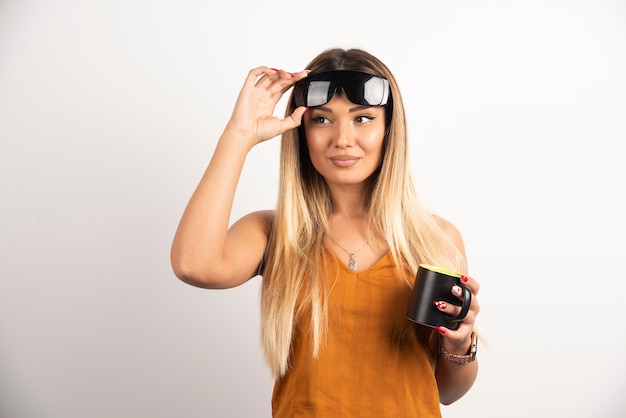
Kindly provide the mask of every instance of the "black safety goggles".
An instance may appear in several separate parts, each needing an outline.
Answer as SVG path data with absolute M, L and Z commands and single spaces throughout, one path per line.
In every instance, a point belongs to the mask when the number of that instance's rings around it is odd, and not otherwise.
M 351 103 L 367 106 L 385 106 L 389 101 L 390 92 L 388 79 L 371 74 L 354 71 L 338 70 L 313 74 L 295 83 L 293 94 L 295 105 L 309 107 L 321 106 L 329 102 L 338 89 L 342 90 Z

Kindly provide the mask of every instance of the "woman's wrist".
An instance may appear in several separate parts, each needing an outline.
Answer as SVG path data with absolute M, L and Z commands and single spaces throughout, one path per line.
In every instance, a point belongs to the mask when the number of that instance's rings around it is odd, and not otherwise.
M 470 343 L 469 348 L 465 349 L 457 349 L 450 351 L 444 346 L 444 340 L 442 337 L 440 344 L 439 351 L 441 356 L 445 359 L 452 362 L 460 364 L 469 363 L 475 361 L 476 357 L 477 347 L 477 334 L 472 332 L 470 339 Z M 459 354 L 462 350 L 463 354 Z
M 252 149 L 259 141 L 252 135 L 248 132 L 238 129 L 236 126 L 229 123 L 223 131 L 220 139 L 223 139 L 228 142 L 230 146 L 235 146 L 239 147 L 245 151 L 246 153 Z

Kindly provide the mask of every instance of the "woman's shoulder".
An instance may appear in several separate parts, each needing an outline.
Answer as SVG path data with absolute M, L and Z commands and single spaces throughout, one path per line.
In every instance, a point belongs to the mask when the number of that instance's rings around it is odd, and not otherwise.
M 457 227 L 453 223 L 447 219 L 439 215 L 433 214 L 433 218 L 438 226 L 456 246 L 460 249 L 464 248 L 463 239 L 461 233 Z
M 445 232 L 448 233 L 460 233 L 457 227 L 449 220 L 441 216 L 436 214 L 432 214 L 433 218 L 438 226 Z
M 243 216 L 237 223 L 249 225 L 248 227 L 258 228 L 264 230 L 267 234 L 270 231 L 273 220 L 275 216 L 275 210 L 257 210 L 249 213 Z
M 265 221 L 270 221 L 274 218 L 276 211 L 274 210 L 258 210 L 249 213 L 242 218 L 244 218 L 255 219 Z

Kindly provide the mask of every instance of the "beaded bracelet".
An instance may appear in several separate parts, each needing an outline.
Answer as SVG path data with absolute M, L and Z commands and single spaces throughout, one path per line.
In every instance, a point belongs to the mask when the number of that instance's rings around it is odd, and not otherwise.
M 473 362 L 476 358 L 477 348 L 477 337 L 476 333 L 472 333 L 471 340 L 471 344 L 467 355 L 455 355 L 448 352 L 445 348 L 443 344 L 443 339 L 441 339 L 440 348 L 440 354 L 446 359 L 455 363 L 460 364 L 464 364 Z

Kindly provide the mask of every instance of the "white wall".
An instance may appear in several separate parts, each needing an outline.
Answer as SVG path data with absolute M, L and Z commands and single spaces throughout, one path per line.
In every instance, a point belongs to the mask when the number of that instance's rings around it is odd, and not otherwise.
M 0 416 L 6 418 L 268 417 L 272 384 L 258 344 L 258 279 L 229 291 L 205 291 L 183 284 L 171 274 L 168 251 L 177 221 L 207 162 L 248 70 L 261 64 L 297 72 L 319 51 L 334 46 L 365 48 L 387 62 L 399 80 L 409 117 L 413 168 L 426 204 L 451 220 L 464 232 L 472 274 L 481 282 L 479 324 L 491 344 L 480 348 L 481 373 L 473 389 L 458 403 L 442 409 L 445 417 L 617 417 L 626 414 L 624 391 L 626 364 L 622 301 L 625 293 L 626 179 L 623 147 L 626 133 L 626 3 L 622 1 L 333 1 L 305 2 L 118 0 L 0 0 L 0 371 Z M 273 207 L 276 197 L 278 141 L 260 145 L 247 160 L 232 219 L 252 210 Z

